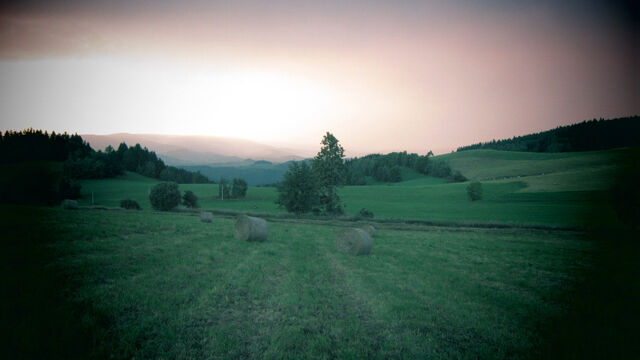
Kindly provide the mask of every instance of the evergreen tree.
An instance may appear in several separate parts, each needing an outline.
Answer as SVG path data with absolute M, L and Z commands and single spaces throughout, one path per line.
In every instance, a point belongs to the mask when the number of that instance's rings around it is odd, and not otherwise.
M 318 182 L 318 186 L 320 206 L 323 211 L 330 214 L 339 214 L 343 213 L 342 207 L 336 188 L 344 183 L 346 172 L 346 167 L 344 163 L 344 150 L 335 137 L 331 133 L 327 132 L 321 143 L 323 145 L 312 162 L 312 168 Z

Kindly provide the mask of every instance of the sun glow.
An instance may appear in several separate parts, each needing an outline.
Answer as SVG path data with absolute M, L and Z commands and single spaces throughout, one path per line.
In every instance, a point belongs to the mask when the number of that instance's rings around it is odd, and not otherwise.
M 77 132 L 92 132 L 83 126 L 89 123 L 102 123 L 103 132 L 119 132 L 124 128 L 131 132 L 148 133 L 151 128 L 155 133 L 176 134 L 201 134 L 244 138 L 258 140 L 271 140 L 300 133 L 301 129 L 317 126 L 330 115 L 340 111 L 340 105 L 335 96 L 335 92 L 321 82 L 304 76 L 283 72 L 198 64 L 173 63 L 101 57 L 91 58 L 7 62 L 2 68 L 2 77 L 15 87 L 2 89 L 3 95 L 0 106 L 3 118 L 19 117 L 34 122 L 28 126 L 41 127 L 37 122 L 51 122 L 52 113 L 59 119 L 77 119 Z M 26 106 L 25 101 L 37 101 L 38 106 Z

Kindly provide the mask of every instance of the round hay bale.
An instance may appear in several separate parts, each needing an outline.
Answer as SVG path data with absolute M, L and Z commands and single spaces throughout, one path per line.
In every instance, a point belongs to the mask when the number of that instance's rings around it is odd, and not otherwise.
M 78 201 L 69 199 L 64 199 L 61 204 L 62 208 L 65 209 L 79 209 Z
M 367 255 L 371 250 L 373 241 L 367 232 L 361 229 L 353 228 L 347 228 L 339 232 L 336 239 L 336 247 L 338 251 L 354 255 Z
M 239 215 L 236 222 L 235 227 L 234 234 L 234 238 L 238 240 L 251 241 L 257 241 L 261 242 L 267 239 L 268 230 L 267 223 L 264 219 L 243 215 Z
M 376 231 L 376 230 L 373 226 L 368 224 L 369 225 L 365 225 L 361 228 L 366 232 L 367 232 L 370 237 L 375 237 Z
M 204 222 L 211 223 L 213 218 L 213 214 L 210 212 L 201 212 L 200 214 L 200 218 L 201 222 Z

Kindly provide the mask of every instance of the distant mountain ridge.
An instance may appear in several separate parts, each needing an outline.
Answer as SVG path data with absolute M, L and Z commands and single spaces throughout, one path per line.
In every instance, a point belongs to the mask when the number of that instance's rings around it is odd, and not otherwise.
M 302 160 L 301 152 L 294 149 L 281 148 L 248 140 L 209 136 L 167 135 L 118 133 L 116 134 L 102 135 L 84 134 L 80 136 L 90 144 L 92 148 L 102 150 L 110 145 L 117 149 L 118 145 L 123 142 L 130 146 L 138 143 L 154 152 L 170 166 L 185 166 L 218 164 L 237 164 L 246 163 L 246 159 L 267 160 L 273 162 L 284 162 L 294 160 Z
M 459 147 L 457 151 L 482 149 L 533 152 L 569 152 L 603 150 L 626 147 L 633 147 L 640 146 L 640 116 L 632 116 L 607 120 L 603 119 L 586 121 L 541 132 L 502 140 L 479 143 L 467 146 Z
M 256 161 L 245 164 L 212 166 L 181 166 L 182 169 L 194 172 L 198 171 L 211 180 L 217 182 L 222 178 L 229 180 L 236 178 L 243 178 L 250 186 L 265 185 L 270 185 L 280 182 L 288 169 L 290 162 L 280 163 L 267 163 L 260 161 Z

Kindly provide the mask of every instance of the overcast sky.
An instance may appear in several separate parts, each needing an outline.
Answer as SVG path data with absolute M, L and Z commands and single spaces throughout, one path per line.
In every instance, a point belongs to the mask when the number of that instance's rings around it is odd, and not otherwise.
M 609 118 L 640 114 L 637 8 L 630 2 L 594 1 L 330 1 L 37 1 L 0 5 L 0 130 L 29 128 L 95 134 L 119 133 L 195 134 L 244 138 L 274 144 L 317 146 L 325 131 L 332 131 L 351 155 L 404 150 L 421 153 L 450 151 L 461 145 L 535 132 L 594 118 Z

